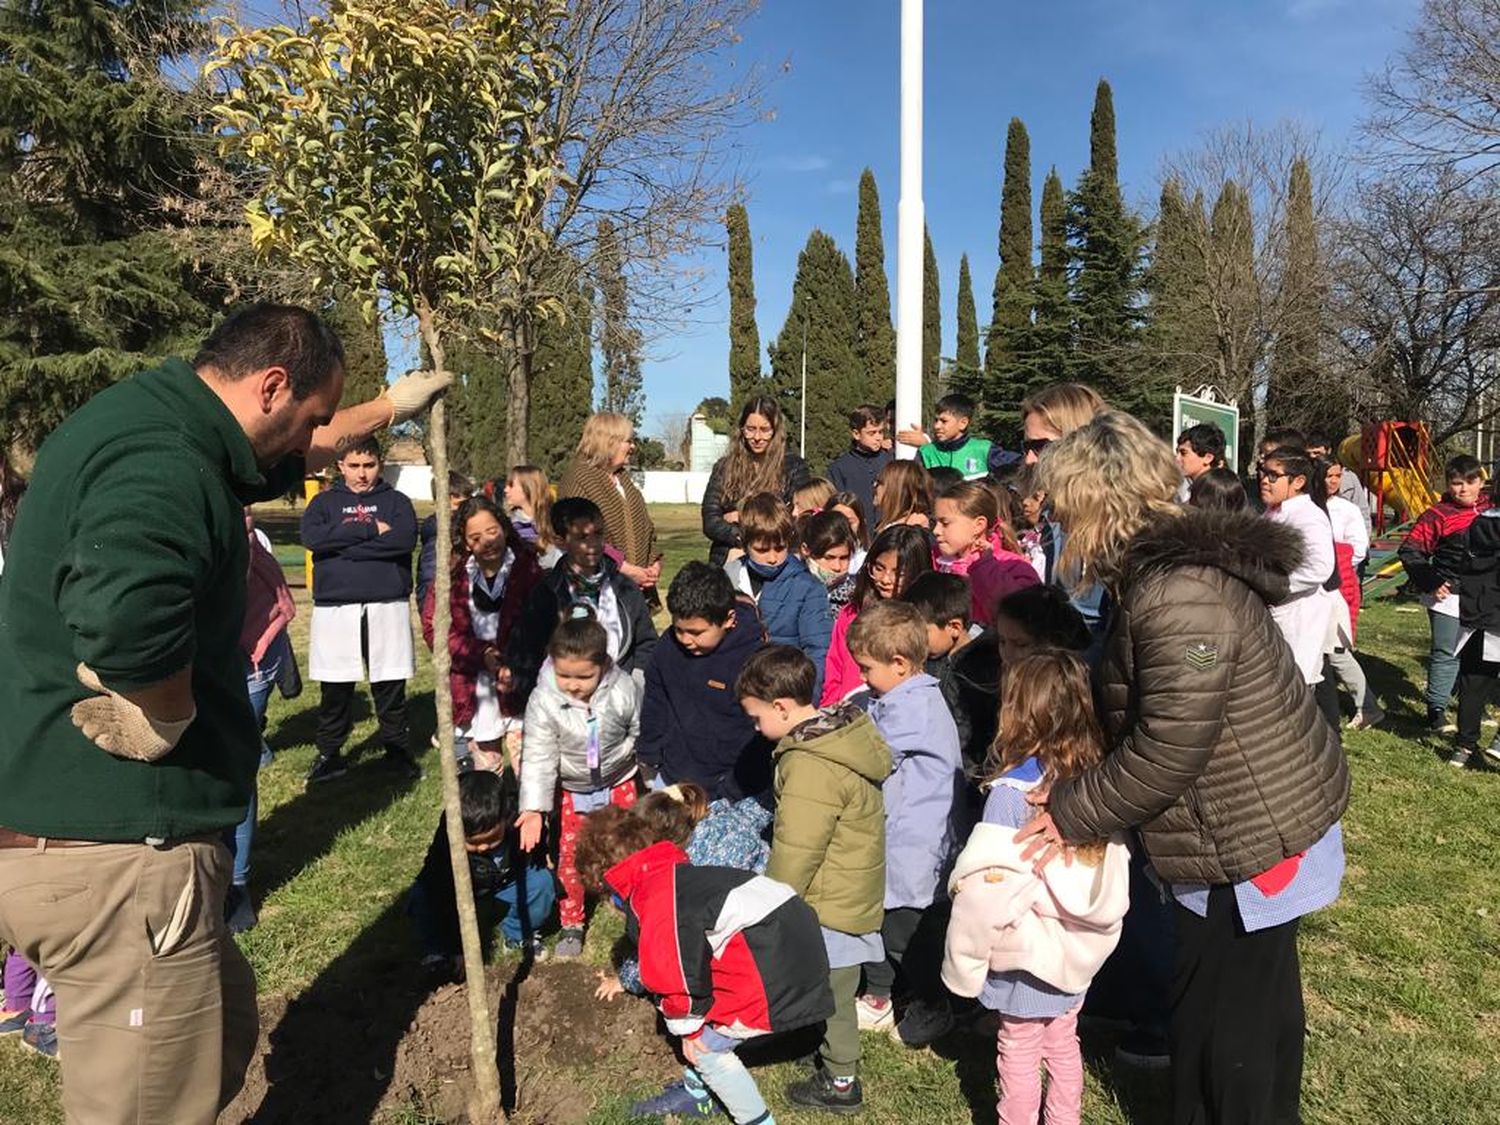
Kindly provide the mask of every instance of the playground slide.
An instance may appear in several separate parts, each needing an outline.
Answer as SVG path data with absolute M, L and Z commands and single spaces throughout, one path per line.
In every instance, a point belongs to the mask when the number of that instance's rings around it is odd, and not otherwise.
M 1399 508 L 1404 522 L 1412 521 L 1440 498 L 1430 486 L 1424 473 L 1408 464 L 1360 473 L 1361 478 L 1370 492 L 1373 506 L 1375 496 L 1382 486 L 1387 503 Z M 1348 466 L 1360 466 L 1363 458 L 1361 434 L 1348 436 L 1339 446 L 1338 453 L 1341 461 Z M 1391 446 L 1392 460 L 1404 459 L 1404 447 L 1394 441 Z

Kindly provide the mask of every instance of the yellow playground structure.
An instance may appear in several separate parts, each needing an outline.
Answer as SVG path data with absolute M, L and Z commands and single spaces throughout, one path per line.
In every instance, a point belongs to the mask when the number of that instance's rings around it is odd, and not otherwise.
M 1346 467 L 1357 471 L 1371 497 L 1371 507 L 1377 534 L 1383 534 L 1413 520 L 1439 499 L 1439 493 L 1430 486 L 1432 445 L 1428 427 L 1422 422 L 1383 421 L 1366 424 L 1360 433 L 1345 438 L 1338 450 L 1339 458 Z

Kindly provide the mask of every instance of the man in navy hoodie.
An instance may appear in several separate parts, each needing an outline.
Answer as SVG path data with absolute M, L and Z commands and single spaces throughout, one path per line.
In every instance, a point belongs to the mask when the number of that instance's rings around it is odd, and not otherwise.
M 734 685 L 744 664 L 765 642 L 754 602 L 739 597 L 724 570 L 702 562 L 689 562 L 673 580 L 666 601 L 674 626 L 665 641 L 658 645 L 646 673 L 637 756 L 647 774 L 654 772 L 664 785 L 689 780 L 705 787 L 711 800 L 768 794 L 771 778 L 771 744 L 761 737 L 737 700 Z
M 368 674 L 386 763 L 407 780 L 419 779 L 422 773 L 410 754 L 405 694 L 406 682 L 414 673 L 414 656 L 408 600 L 412 589 L 412 554 L 418 535 L 412 502 L 381 478 L 381 448 L 372 436 L 351 443 L 342 449 L 337 463 L 342 479 L 309 502 L 301 523 L 302 544 L 313 554 L 313 609 L 308 674 L 322 684 L 316 744 L 318 756 L 306 779 L 309 785 L 339 777 L 348 769 L 341 752 L 351 727 L 355 686 Z

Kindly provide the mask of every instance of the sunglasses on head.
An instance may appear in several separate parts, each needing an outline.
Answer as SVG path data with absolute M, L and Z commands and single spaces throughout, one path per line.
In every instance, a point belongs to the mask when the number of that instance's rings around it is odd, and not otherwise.
M 1022 448 L 1025 453 L 1032 453 L 1039 454 L 1056 439 L 1045 438 L 1039 438 L 1027 439 L 1022 442 Z

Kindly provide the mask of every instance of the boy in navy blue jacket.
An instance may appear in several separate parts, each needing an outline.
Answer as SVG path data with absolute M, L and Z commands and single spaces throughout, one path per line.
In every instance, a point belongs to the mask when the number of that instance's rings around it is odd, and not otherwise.
M 770 743 L 760 737 L 735 695 L 734 684 L 747 659 L 765 643 L 754 603 L 737 595 L 725 571 L 702 562 L 690 562 L 678 573 L 669 590 L 666 602 L 674 624 L 668 636 L 658 645 L 646 673 L 637 756 L 644 769 L 655 773 L 664 785 L 688 780 L 704 787 L 711 801 L 761 795 L 769 789 L 771 778 Z
M 378 441 L 370 437 L 349 444 L 338 457 L 339 481 L 310 501 L 301 522 L 302 543 L 313 555 L 313 601 L 308 675 L 322 684 L 316 743 L 318 756 L 307 778 L 308 785 L 330 780 L 347 772 L 341 751 L 352 725 L 352 706 L 355 687 L 368 674 L 387 763 L 409 780 L 422 776 L 409 751 L 405 683 L 415 672 L 409 603 L 412 586 L 412 553 L 417 541 L 417 525 L 412 502 L 380 477 L 381 451 Z

